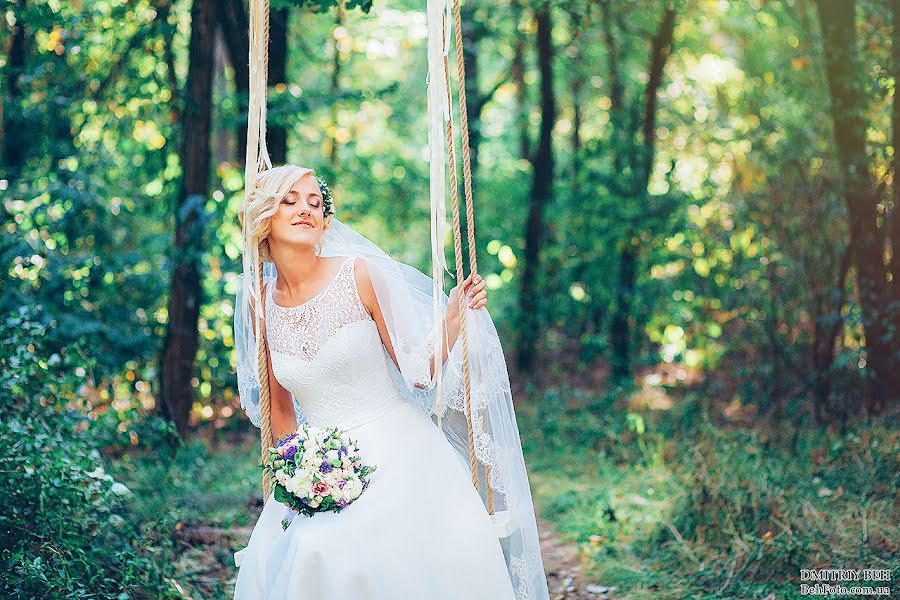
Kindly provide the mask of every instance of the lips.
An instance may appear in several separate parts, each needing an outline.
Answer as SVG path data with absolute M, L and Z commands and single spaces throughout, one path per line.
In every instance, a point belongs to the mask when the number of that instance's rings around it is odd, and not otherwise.
M 293 225 L 298 226 L 305 226 L 309 228 L 310 228 L 314 227 L 312 223 L 308 221 L 301 221 Z

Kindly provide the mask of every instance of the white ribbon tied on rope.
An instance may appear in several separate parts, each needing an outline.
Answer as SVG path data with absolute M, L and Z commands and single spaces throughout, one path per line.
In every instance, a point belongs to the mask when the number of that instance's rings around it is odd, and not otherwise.
M 445 147 L 446 124 L 452 117 L 448 99 L 444 58 L 449 53 L 450 29 L 450 3 L 446 0 L 427 0 L 428 57 L 427 94 L 429 146 L 430 150 L 430 200 L 433 292 L 434 353 L 433 358 L 435 369 L 437 396 L 435 409 L 440 427 L 442 420 L 440 405 L 442 383 L 441 354 L 446 332 L 443 326 L 442 307 L 439 302 L 444 284 L 444 271 L 448 271 L 445 256 L 446 218 L 446 169 L 447 155 Z
M 244 297 L 254 308 L 256 327 L 257 332 L 261 323 L 260 296 L 257 292 L 257 277 L 261 286 L 262 273 L 257 273 L 259 259 L 258 246 L 251 244 L 250 235 L 252 224 L 248 222 L 249 214 L 249 200 L 256 188 L 257 176 L 262 169 L 272 167 L 266 144 L 268 36 L 268 26 L 269 4 L 268 0 L 250 0 L 249 21 L 249 78 L 248 129 L 244 179 L 245 183 L 244 200 L 241 209 L 243 213 L 243 249 L 242 256 L 243 272 L 249 276 L 243 277 Z

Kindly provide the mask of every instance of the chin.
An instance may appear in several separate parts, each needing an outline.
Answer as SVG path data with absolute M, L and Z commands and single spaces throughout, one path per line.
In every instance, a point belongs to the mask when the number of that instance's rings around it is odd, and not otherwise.
M 316 241 L 319 239 L 318 237 L 304 232 L 289 232 L 289 234 L 276 239 L 276 243 L 282 244 L 299 249 L 306 247 L 314 249 Z

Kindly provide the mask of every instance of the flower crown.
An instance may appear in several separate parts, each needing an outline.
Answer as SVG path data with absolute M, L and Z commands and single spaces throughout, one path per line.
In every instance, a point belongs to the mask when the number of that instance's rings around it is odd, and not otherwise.
M 330 215 L 334 215 L 334 202 L 327 182 L 320 176 L 316 175 L 316 179 L 318 183 L 323 199 L 323 217 L 326 218 Z

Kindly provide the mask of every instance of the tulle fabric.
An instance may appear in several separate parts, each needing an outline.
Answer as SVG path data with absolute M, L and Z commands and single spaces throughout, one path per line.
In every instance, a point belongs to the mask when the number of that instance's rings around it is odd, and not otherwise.
M 425 415 L 392 392 L 384 398 L 392 408 L 375 419 L 347 429 L 346 435 L 355 440 L 367 462 L 378 466 L 363 494 L 341 512 L 295 516 L 284 532 L 280 523 L 286 508 L 270 496 L 244 550 L 235 586 L 235 600 L 396 600 L 401 599 L 456 600 L 513 600 L 515 596 L 504 557 L 482 503 L 471 485 L 467 469 Z M 360 327 L 346 330 L 350 340 L 376 329 L 365 322 Z

